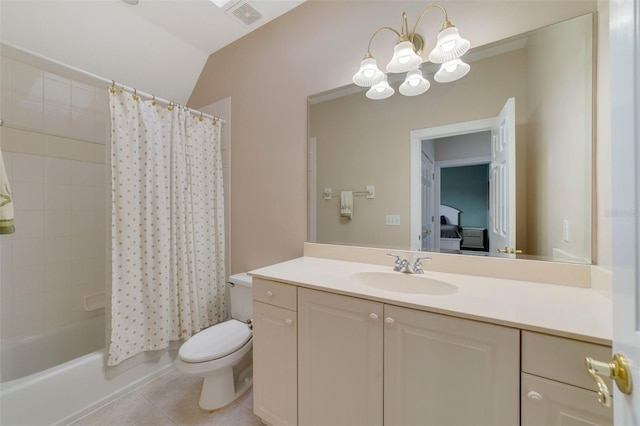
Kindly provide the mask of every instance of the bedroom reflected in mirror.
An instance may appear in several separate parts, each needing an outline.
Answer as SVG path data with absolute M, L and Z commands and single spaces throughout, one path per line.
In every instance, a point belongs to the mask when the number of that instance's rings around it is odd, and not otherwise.
M 429 96 L 393 97 L 373 103 L 364 96 L 363 89 L 353 85 L 309 97 L 309 242 L 409 250 L 436 251 L 481 256 L 495 256 L 583 263 L 592 263 L 592 241 L 595 229 L 592 198 L 593 180 L 592 162 L 594 141 L 593 114 L 595 44 L 593 40 L 594 14 L 588 14 L 471 50 L 464 57 L 472 66 L 472 71 L 454 85 L 437 85 L 430 88 Z M 375 198 L 354 197 L 349 221 L 341 220 L 339 198 L 323 198 L 326 187 L 337 193 L 344 191 L 360 191 L 368 185 L 375 185 Z M 427 73 L 436 71 L 426 62 L 422 68 Z

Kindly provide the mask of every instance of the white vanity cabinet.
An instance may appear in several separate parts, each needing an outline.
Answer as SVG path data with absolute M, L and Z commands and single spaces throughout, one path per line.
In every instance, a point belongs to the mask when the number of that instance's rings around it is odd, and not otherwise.
M 299 416 L 301 425 L 396 425 L 423 424 L 452 425 L 517 425 L 519 421 L 519 330 L 461 319 L 344 296 L 299 288 Z
M 499 326 L 385 304 L 384 338 L 384 425 L 519 425 L 519 355 L 520 333 L 518 329 Z
M 268 424 L 274 426 L 292 426 L 297 425 L 297 288 L 294 286 L 253 278 L 253 328 L 254 404 L 254 412 Z
M 370 426 L 383 425 L 383 307 L 381 303 L 300 288 L 298 304 L 299 326 L 298 332 L 299 352 L 299 419 L 301 425 L 334 426 L 344 425 L 355 426 L 359 425 Z
M 584 358 L 588 356 L 600 360 L 607 360 L 611 358 L 611 347 L 536 333 L 523 331 L 522 336 L 522 382 L 521 386 L 522 426 L 557 425 L 569 424 L 577 426 L 613 425 L 613 410 L 602 406 L 598 402 L 595 382 L 590 379 L 585 369 Z M 608 388 L 612 392 L 612 382 L 606 378 Z

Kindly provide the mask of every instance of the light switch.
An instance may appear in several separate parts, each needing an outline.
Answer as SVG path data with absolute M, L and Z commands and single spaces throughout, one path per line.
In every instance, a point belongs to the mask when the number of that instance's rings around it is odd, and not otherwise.
M 386 215 L 386 217 L 385 224 L 391 226 L 399 226 L 400 224 L 400 215 Z

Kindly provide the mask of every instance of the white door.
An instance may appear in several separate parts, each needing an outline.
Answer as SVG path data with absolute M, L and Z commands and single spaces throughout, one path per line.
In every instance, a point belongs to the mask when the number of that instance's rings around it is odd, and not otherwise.
M 614 384 L 614 421 L 616 425 L 640 425 L 640 251 L 638 247 L 640 240 L 640 184 L 638 174 L 640 170 L 640 129 L 636 126 L 640 119 L 640 2 L 624 0 L 611 0 L 610 5 L 610 35 L 611 105 L 612 109 L 611 124 L 612 158 L 612 207 L 613 257 L 613 354 L 620 353 L 629 360 L 634 390 L 631 395 L 622 394 Z
M 516 235 L 515 222 L 516 213 L 515 196 L 515 98 L 509 98 L 498 117 L 496 125 L 492 130 L 490 176 L 490 252 L 496 254 L 499 250 L 505 257 L 515 257 L 515 239 Z
M 434 249 L 434 241 L 433 237 L 434 233 L 434 187 L 435 169 L 433 161 L 423 153 L 422 156 L 422 250 L 425 251 Z

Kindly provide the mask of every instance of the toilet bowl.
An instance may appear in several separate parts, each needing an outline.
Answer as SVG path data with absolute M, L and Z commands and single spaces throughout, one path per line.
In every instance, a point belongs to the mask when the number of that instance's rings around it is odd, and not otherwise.
M 252 384 L 252 334 L 251 325 L 247 322 L 251 317 L 252 306 L 251 287 L 251 277 L 244 273 L 232 275 L 229 279 L 232 319 L 217 324 L 201 331 L 190 338 L 180 347 L 177 363 L 178 370 L 187 375 L 200 376 L 204 378 L 199 404 L 201 409 L 207 411 L 213 411 L 230 403 L 247 390 Z

